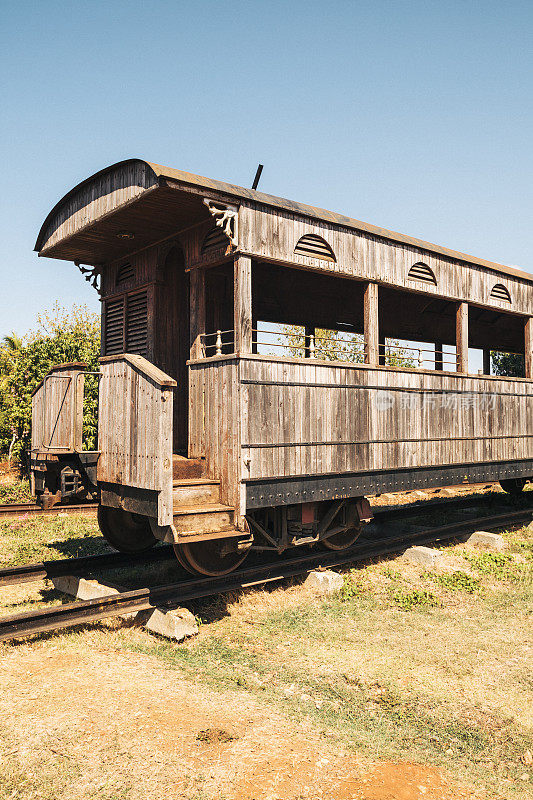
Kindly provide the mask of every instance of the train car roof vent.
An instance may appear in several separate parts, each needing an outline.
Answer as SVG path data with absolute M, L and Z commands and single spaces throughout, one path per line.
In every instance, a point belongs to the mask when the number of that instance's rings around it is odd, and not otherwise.
M 204 239 L 202 244 L 201 251 L 202 255 L 205 255 L 222 248 L 226 248 L 228 244 L 228 240 L 222 228 L 217 226 L 215 226 L 209 230 Z
M 511 303 L 511 297 L 509 292 L 507 288 L 501 283 L 496 283 L 492 289 L 490 294 L 490 298 L 509 303 Z
M 116 279 L 116 284 L 117 286 L 130 281 L 134 278 L 135 273 L 135 269 L 133 265 L 129 263 L 127 263 L 120 266 L 117 272 Z
M 416 262 L 410 269 L 408 273 L 408 280 L 416 281 L 436 286 L 437 283 L 435 275 L 430 267 L 422 262 Z
M 300 238 L 294 250 L 294 253 L 301 256 L 336 262 L 336 259 L 333 251 L 329 244 L 322 238 L 315 234 L 306 234 Z

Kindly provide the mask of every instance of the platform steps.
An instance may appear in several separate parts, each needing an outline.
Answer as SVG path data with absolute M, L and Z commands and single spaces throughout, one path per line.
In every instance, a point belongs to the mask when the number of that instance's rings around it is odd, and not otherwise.
M 204 459 L 190 459 L 180 456 L 173 456 L 173 510 L 174 526 L 178 534 L 184 537 L 194 537 L 206 534 L 219 534 L 226 531 L 230 532 L 234 531 L 233 522 L 233 508 L 220 503 L 220 482 L 204 476 Z

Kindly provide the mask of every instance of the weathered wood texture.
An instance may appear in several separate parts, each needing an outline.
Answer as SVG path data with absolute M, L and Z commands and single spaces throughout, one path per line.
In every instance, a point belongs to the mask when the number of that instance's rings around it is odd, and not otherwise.
M 141 356 L 125 355 L 100 359 L 102 376 L 100 381 L 98 437 L 100 453 L 97 475 L 99 482 L 150 490 L 158 492 L 158 525 L 172 524 L 172 443 L 173 389 L 176 385 L 175 381 Z
M 234 322 L 233 326 L 235 339 L 234 349 L 236 353 L 246 353 L 251 352 L 252 338 L 252 272 L 251 259 L 246 256 L 235 257 L 234 268 Z
M 54 367 L 37 387 L 32 396 L 32 422 L 31 441 L 32 451 L 81 451 L 83 432 L 83 401 L 85 364 L 62 364 Z
M 533 436 L 523 425 L 533 412 L 532 385 L 524 380 L 476 377 L 418 371 L 299 361 L 258 356 L 251 356 L 240 360 L 241 406 L 240 415 L 241 427 L 242 463 L 250 466 L 241 476 L 251 478 L 323 474 L 532 458 L 533 454 Z
M 525 348 L 525 378 L 533 378 L 533 318 L 529 317 L 524 324 Z
M 364 296 L 364 328 L 365 350 L 365 363 L 374 365 L 378 364 L 379 356 L 379 346 L 380 342 L 379 335 L 378 292 L 378 284 L 370 282 L 366 286 Z
M 322 222 L 296 214 L 244 201 L 239 210 L 239 249 L 246 253 L 268 260 L 283 262 L 332 273 L 337 273 L 405 288 L 426 294 L 454 300 L 463 300 L 518 313 L 533 314 L 533 299 L 530 282 L 511 275 L 503 275 L 495 270 L 440 255 L 433 252 L 339 225 Z M 305 257 L 295 252 L 296 245 L 302 236 L 310 233 L 320 236 L 328 243 L 335 255 L 335 262 L 316 258 Z M 408 279 L 410 267 L 419 262 L 426 264 L 435 274 L 437 285 Z M 510 293 L 511 303 L 490 296 L 496 283 L 502 283 Z
M 107 170 L 90 180 L 66 197 L 58 208 L 53 211 L 45 223 L 41 232 L 40 250 L 46 250 L 78 231 L 88 224 L 92 223 L 143 193 L 148 188 L 157 184 L 157 180 L 151 169 L 146 163 L 138 161 L 123 164 L 112 170 Z
M 190 359 L 198 359 L 202 357 L 203 353 L 203 347 L 202 336 L 206 331 L 206 307 L 205 284 L 205 271 L 202 269 L 196 269 L 190 272 L 190 328 L 189 333 L 190 355 Z
M 233 357 L 221 357 L 190 364 L 189 381 L 190 410 L 189 415 L 189 454 L 191 458 L 206 456 L 206 477 L 220 479 L 220 498 L 222 502 L 234 507 L 236 511 L 236 518 L 244 512 L 239 508 L 240 502 L 239 488 L 241 455 L 240 448 L 240 415 L 246 413 L 246 409 L 240 405 L 239 360 Z
M 468 303 L 462 302 L 457 304 L 456 315 L 456 364 L 458 373 L 468 373 L 468 354 L 469 335 Z

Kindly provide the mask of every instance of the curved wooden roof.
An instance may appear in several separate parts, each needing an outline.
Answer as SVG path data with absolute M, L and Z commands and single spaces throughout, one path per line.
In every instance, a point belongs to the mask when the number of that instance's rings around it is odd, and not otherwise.
M 519 269 L 483 259 L 361 221 L 344 215 L 224 182 L 139 159 L 128 159 L 109 166 L 83 181 L 72 189 L 55 205 L 46 218 L 41 228 L 34 249 L 43 255 L 47 255 L 50 227 L 74 198 L 82 193 L 84 189 L 109 174 L 122 168 L 133 167 L 143 167 L 145 178 L 132 194 L 124 199 L 124 204 L 129 204 L 151 189 L 163 186 L 168 181 L 217 192 L 229 197 L 263 205 L 359 231 L 394 242 L 405 244 L 433 253 L 470 264 L 478 265 L 503 274 L 533 282 L 533 275 Z

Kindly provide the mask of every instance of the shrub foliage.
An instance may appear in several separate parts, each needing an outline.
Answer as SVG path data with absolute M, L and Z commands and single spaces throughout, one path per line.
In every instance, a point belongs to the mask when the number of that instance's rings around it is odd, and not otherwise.
M 35 388 L 54 365 L 67 362 L 85 362 L 89 371 L 97 371 L 100 352 L 100 317 L 83 306 L 75 306 L 69 311 L 56 305 L 50 312 L 45 312 L 37 318 L 38 328 L 21 339 L 13 335 L 6 337 L 0 351 L 0 453 L 5 456 L 9 454 L 24 464 L 31 444 L 31 396 Z M 94 449 L 96 444 L 98 383 L 96 376 L 87 376 L 84 403 L 84 448 Z

